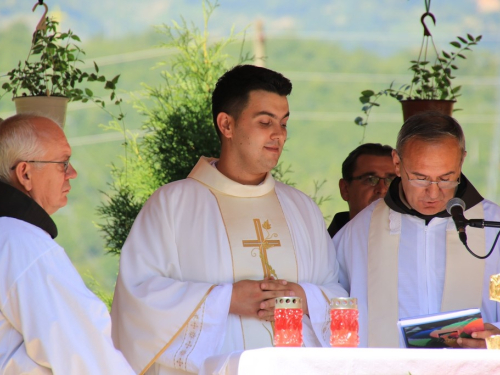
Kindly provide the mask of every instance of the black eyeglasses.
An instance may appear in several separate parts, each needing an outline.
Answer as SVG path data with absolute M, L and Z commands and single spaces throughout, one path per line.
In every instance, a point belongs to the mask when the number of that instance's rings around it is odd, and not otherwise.
M 35 163 L 54 164 L 63 164 L 64 166 L 64 172 L 66 175 L 70 162 L 69 158 L 68 160 L 64 161 L 34 161 L 36 160 L 25 161 L 23 162 L 30 163 Z M 19 163 L 12 167 L 11 166 L 11 170 L 13 170 L 16 168 Z
M 361 175 L 363 176 L 354 177 L 349 180 L 360 180 L 362 184 L 374 187 L 378 184 L 380 180 L 384 180 L 385 184 L 388 188 L 393 180 L 394 180 L 395 176 L 388 177 L 384 178 L 372 175 Z
M 426 179 L 410 179 L 410 177 L 403 163 L 401 157 L 400 159 L 401 165 L 403 168 L 407 176 L 407 178 L 410 184 L 416 187 L 422 188 L 426 188 L 430 186 L 432 185 L 430 184 L 436 184 L 439 188 L 444 189 L 449 189 L 454 188 L 460 184 L 460 177 L 456 180 L 450 180 L 452 181 L 446 180 L 433 181 Z

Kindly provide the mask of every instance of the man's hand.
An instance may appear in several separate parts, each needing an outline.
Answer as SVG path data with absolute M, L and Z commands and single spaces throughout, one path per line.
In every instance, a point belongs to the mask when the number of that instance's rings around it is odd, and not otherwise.
M 302 309 L 304 315 L 308 315 L 308 308 L 306 296 L 304 291 L 302 287 L 298 284 L 291 282 L 287 282 L 284 280 L 277 280 L 280 281 L 285 282 L 287 287 L 293 294 L 285 296 L 296 296 L 301 298 L 302 302 Z M 258 313 L 259 318 L 265 320 L 274 321 L 275 298 L 273 298 L 268 300 L 264 301 L 260 304 L 260 309 Z M 267 280 L 264 280 L 261 284 L 261 288 L 264 290 L 268 290 L 271 285 L 268 286 Z
M 270 321 L 274 320 L 274 300 L 276 297 L 289 296 L 295 296 L 294 292 L 289 285 L 294 283 L 289 283 L 285 280 L 278 280 L 271 279 L 267 280 L 256 281 L 252 280 L 242 280 L 233 284 L 233 288 L 230 305 L 229 312 L 238 315 L 252 317 Z M 261 307 L 264 302 L 264 307 Z M 272 308 L 270 305 L 272 302 Z
M 500 334 L 500 329 L 489 323 L 484 323 L 485 331 L 480 331 L 474 332 L 470 335 L 474 338 L 470 339 L 464 338 L 460 338 L 456 341 L 458 345 L 464 348 L 486 348 L 485 338 L 489 337 L 493 335 L 497 335 Z

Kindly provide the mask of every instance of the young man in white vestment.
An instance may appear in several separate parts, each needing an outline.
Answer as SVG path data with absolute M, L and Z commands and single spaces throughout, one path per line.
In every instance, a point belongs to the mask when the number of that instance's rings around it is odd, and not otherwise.
M 399 347 L 397 324 L 398 319 L 466 308 L 480 308 L 485 322 L 485 331 L 473 333 L 473 339 L 459 339 L 458 343 L 464 347 L 485 347 L 485 337 L 500 333 L 498 327 L 500 304 L 489 300 L 489 276 L 500 273 L 500 242 L 496 244 L 492 254 L 485 260 L 478 259 L 469 253 L 460 241 L 454 222 L 446 210 L 447 201 L 455 197 L 462 199 L 466 204 L 465 218 L 470 219 L 482 219 L 500 222 L 500 207 L 482 197 L 461 172 L 466 152 L 464 134 L 459 124 L 451 117 L 435 112 L 425 112 L 407 119 L 398 134 L 396 150 L 393 151 L 393 160 L 398 177 L 393 181 L 385 198 L 374 202 L 355 217 L 333 238 L 340 266 L 340 282 L 358 301 L 360 329 L 360 347 Z M 484 256 L 493 245 L 499 229 L 489 228 L 482 229 L 467 227 L 468 247 L 479 256 Z
M 57 228 L 50 216 L 67 203 L 67 196 L 70 190 L 70 180 L 76 177 L 77 173 L 70 162 L 71 150 L 61 127 L 48 118 L 32 115 L 16 115 L 0 123 L 0 374 L 7 375 L 31 374 L 36 375 L 58 374 L 63 375 L 121 375 L 134 373 L 121 353 L 115 349 L 111 337 L 111 320 L 106 307 L 86 286 L 64 251 L 54 240 L 58 233 Z
M 226 72 L 218 81 L 212 96 L 213 121 L 221 140 L 220 159 L 202 157 L 187 178 L 161 187 L 151 196 L 137 217 L 121 253 L 120 268 L 112 309 L 113 335 L 116 344 L 138 373 L 171 374 L 197 373 L 206 357 L 233 351 L 273 346 L 274 298 L 280 296 L 301 296 L 304 314 L 303 333 L 305 346 L 329 346 L 329 301 L 330 297 L 347 295 L 338 283 L 338 264 L 321 212 L 309 197 L 295 189 L 274 180 L 270 172 L 277 164 L 287 137 L 289 110 L 287 98 L 292 88 L 290 81 L 275 71 L 244 64 Z

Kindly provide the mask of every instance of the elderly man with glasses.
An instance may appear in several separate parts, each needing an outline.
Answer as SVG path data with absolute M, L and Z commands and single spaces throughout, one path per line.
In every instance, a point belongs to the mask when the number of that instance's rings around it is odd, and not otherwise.
M 405 122 L 398 135 L 396 148 L 393 152 L 393 160 L 398 177 L 393 181 L 384 199 L 374 202 L 347 224 L 333 239 L 340 267 L 340 281 L 352 297 L 358 298 L 360 330 L 360 345 L 366 347 L 396 347 L 403 344 L 399 341 L 397 326 L 398 319 L 469 308 L 480 308 L 485 325 L 485 330 L 473 333 L 473 338 L 459 338 L 458 345 L 465 347 L 485 347 L 485 337 L 499 333 L 500 304 L 489 300 L 489 275 L 500 273 L 500 244 L 496 243 L 496 247 L 490 256 L 485 259 L 478 259 L 472 256 L 460 241 L 454 222 L 446 210 L 447 201 L 455 197 L 463 200 L 467 208 L 464 215 L 468 218 L 484 218 L 491 221 L 500 221 L 500 207 L 482 197 L 462 173 L 462 166 L 466 155 L 464 134 L 459 124 L 451 117 L 435 112 L 424 112 L 410 118 Z M 467 227 L 468 245 L 478 256 L 485 256 L 494 244 L 498 229 L 489 228 L 483 229 Z
M 111 337 L 111 321 L 106 307 L 93 293 L 88 290 L 63 249 L 54 240 L 58 233 L 57 228 L 50 216 L 67 203 L 67 196 L 70 190 L 70 180 L 78 176 L 70 161 L 71 149 L 60 126 L 48 118 L 34 115 L 16 115 L 0 123 L 0 374 L 130 374 L 134 373 L 120 352 L 114 348 Z
M 382 145 L 378 143 L 367 143 L 359 146 L 351 152 L 342 164 L 342 177 L 339 181 L 339 187 L 342 198 L 348 203 L 349 211 L 336 213 L 328 229 L 331 238 L 350 220 L 371 203 L 380 198 L 384 197 L 393 179 L 396 177 L 392 160 L 392 147 L 387 145 Z

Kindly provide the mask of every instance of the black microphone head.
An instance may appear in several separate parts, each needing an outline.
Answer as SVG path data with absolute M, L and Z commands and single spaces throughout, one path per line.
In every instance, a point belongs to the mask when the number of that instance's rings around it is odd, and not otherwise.
M 466 210 L 466 206 L 464 201 L 461 199 L 456 197 L 449 200 L 446 206 L 446 209 L 449 214 L 452 215 L 451 211 L 453 207 L 460 206 L 464 212 Z

